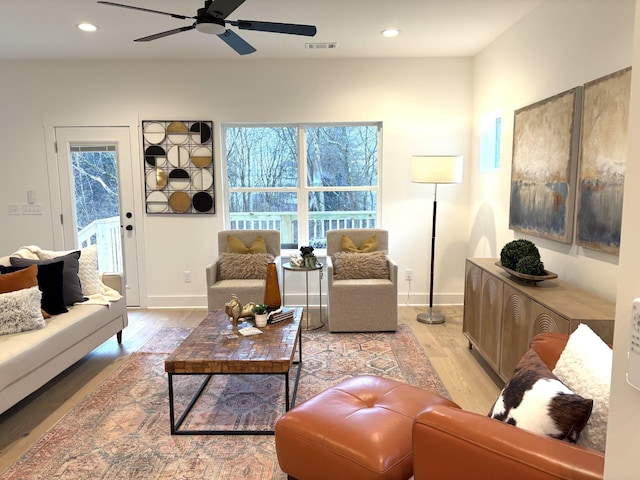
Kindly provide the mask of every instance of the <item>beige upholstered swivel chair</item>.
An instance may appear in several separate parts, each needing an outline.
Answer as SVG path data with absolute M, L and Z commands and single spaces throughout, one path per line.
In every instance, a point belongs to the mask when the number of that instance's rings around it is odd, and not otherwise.
M 231 299 L 232 295 L 236 294 L 243 305 L 250 302 L 262 303 L 264 298 L 265 278 L 232 278 L 236 277 L 246 277 L 249 271 L 257 270 L 257 268 L 251 268 L 250 262 L 240 275 L 230 275 L 230 264 L 223 265 L 222 262 L 229 250 L 228 240 L 230 235 L 242 241 L 246 247 L 250 247 L 260 235 L 264 239 L 267 254 L 273 256 L 277 266 L 277 271 L 280 272 L 280 232 L 276 230 L 223 230 L 218 233 L 218 257 L 215 262 L 206 267 L 208 310 L 224 309 L 224 304 Z M 257 255 L 252 259 L 253 253 L 247 253 L 249 260 L 259 260 Z
M 327 231 L 328 329 L 332 332 L 395 331 L 397 327 L 397 314 L 398 267 L 396 263 L 381 251 L 388 251 L 388 231 L 380 229 L 341 229 Z M 353 253 L 347 256 L 342 250 L 343 235 L 347 237 L 355 247 L 365 247 L 364 243 L 374 235 L 377 242 L 375 248 L 370 244 L 365 250 L 376 249 L 368 253 Z M 370 275 L 369 270 L 376 278 L 362 278 Z

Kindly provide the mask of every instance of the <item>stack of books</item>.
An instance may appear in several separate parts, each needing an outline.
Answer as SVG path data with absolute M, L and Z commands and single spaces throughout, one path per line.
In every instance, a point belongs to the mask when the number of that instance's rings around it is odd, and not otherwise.
M 270 313 L 268 323 L 277 323 L 284 320 L 293 319 L 294 315 L 294 309 L 287 307 L 283 307 Z

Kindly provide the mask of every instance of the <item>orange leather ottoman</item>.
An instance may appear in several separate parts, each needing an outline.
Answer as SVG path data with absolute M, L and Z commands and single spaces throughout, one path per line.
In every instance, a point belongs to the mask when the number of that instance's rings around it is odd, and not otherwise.
M 427 406 L 439 404 L 458 406 L 437 394 L 393 380 L 374 376 L 358 376 L 343 382 L 322 392 L 285 413 L 275 424 L 276 451 L 280 468 L 292 478 L 303 480 L 351 479 L 366 480 L 372 479 L 405 480 L 412 476 L 412 428 L 415 416 Z

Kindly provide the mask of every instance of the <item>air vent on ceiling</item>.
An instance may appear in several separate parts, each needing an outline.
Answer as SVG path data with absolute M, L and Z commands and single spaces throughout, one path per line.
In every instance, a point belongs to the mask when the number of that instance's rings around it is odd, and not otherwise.
M 332 49 L 337 48 L 337 42 L 324 42 L 322 43 L 305 43 L 305 48 L 310 49 Z

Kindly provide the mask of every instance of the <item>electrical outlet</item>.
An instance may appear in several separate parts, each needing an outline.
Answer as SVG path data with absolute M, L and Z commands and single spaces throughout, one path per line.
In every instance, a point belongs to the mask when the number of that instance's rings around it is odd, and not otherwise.
M 405 272 L 405 280 L 407 281 L 411 281 L 413 277 L 413 274 L 412 269 L 406 269 Z
M 183 274 L 184 283 L 191 283 L 191 271 L 184 271 Z

